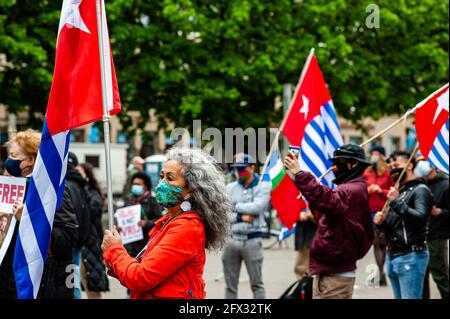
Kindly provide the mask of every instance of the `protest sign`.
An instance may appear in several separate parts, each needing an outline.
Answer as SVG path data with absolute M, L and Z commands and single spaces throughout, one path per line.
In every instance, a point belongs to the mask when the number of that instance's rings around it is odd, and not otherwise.
M 16 201 L 23 203 L 26 186 L 26 178 L 21 178 L 6 176 L 0 176 L 0 264 L 1 264 L 11 241 L 14 230 L 16 224 L 16 220 L 13 215 L 13 206 Z
M 120 233 L 122 240 L 122 244 L 127 244 L 144 239 L 142 227 L 138 225 L 138 224 L 141 219 L 141 205 L 134 205 L 118 209 L 116 212 L 117 223 L 120 228 Z

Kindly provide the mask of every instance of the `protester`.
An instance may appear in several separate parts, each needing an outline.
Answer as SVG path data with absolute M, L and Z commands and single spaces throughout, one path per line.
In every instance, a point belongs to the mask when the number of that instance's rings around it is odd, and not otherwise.
M 414 173 L 418 178 L 425 178 L 430 189 L 433 195 L 435 205 L 432 209 L 427 232 L 426 240 L 430 256 L 428 268 L 438 288 L 442 299 L 449 299 L 449 280 L 448 255 L 448 247 L 447 242 L 449 238 L 449 179 L 447 175 L 437 170 L 427 161 L 422 157 L 417 163 Z M 424 297 L 429 297 L 429 276 L 427 271 L 424 284 Z
M 260 177 L 255 174 L 255 161 L 249 154 L 240 153 L 235 155 L 235 162 L 231 165 L 236 170 L 237 180 L 227 185 L 227 190 L 234 208 L 232 231 L 232 237 L 224 250 L 222 257 L 223 268 L 226 286 L 225 293 L 225 299 L 237 299 L 239 277 L 242 261 L 244 262 L 249 275 L 251 288 L 255 299 L 264 299 L 266 295 L 262 277 L 263 249 L 262 243 L 263 229 L 265 225 L 264 213 L 268 208 L 270 199 L 271 187 L 270 183 L 265 181 L 260 181 Z
M 123 195 L 125 196 L 131 192 L 132 178 L 136 173 L 144 171 L 144 167 L 145 161 L 142 157 L 138 156 L 134 156 L 128 168 L 127 173 L 127 180 L 125 186 L 124 184 Z
M 394 182 L 398 180 L 402 171 L 407 168 L 400 182 L 400 190 L 392 186 L 387 195 L 389 203 L 389 208 L 386 214 L 379 212 L 375 215 L 374 222 L 385 234 L 388 250 L 388 254 L 386 262 L 388 275 L 396 299 L 421 299 L 425 274 L 429 259 L 429 252 L 425 242 L 426 236 L 427 219 L 430 215 L 433 204 L 433 197 L 424 180 L 416 177 L 413 172 L 417 162 L 413 158 L 409 164 L 410 153 L 403 151 L 396 151 L 391 155 L 392 161 L 391 165 L 392 169 L 390 174 Z
M 75 214 L 72 208 L 73 204 L 69 193 L 66 186 L 61 205 L 55 213 L 50 242 L 46 260 L 44 266 L 43 275 L 40 288 L 38 294 L 38 298 L 73 298 L 74 289 L 66 285 L 66 280 L 70 273 L 65 272 L 72 263 L 73 257 L 73 249 L 78 236 L 78 226 Z M 22 132 L 18 132 L 14 139 L 8 141 L 9 151 L 9 156 L 5 163 L 5 174 L 14 176 L 27 178 L 26 190 L 28 190 L 29 182 L 37 156 L 41 137 L 41 134 L 30 129 Z M 24 205 L 16 203 L 13 209 L 14 215 L 17 221 L 10 245 L 0 266 L 0 299 L 17 299 L 17 293 L 13 268 L 15 246 Z
M 103 236 L 102 215 L 104 203 L 104 196 L 93 171 L 93 166 L 88 163 L 77 165 L 77 170 L 86 181 L 85 191 L 88 207 L 91 226 L 87 240 L 81 250 L 80 274 L 82 286 L 86 292 L 88 299 L 101 299 L 101 292 L 109 291 L 109 285 L 102 256 L 101 243 Z
M 8 153 L 8 157 L 5 162 L 5 166 L 4 175 L 19 177 L 27 177 L 26 189 L 28 191 L 29 181 L 34 165 L 39 147 L 41 135 L 37 132 L 32 130 L 27 130 L 22 132 L 18 132 L 14 138 L 10 140 L 7 144 L 9 148 Z M 19 222 L 17 222 L 15 227 L 11 241 L 0 267 L 0 299 L 17 299 L 17 294 L 13 269 L 14 251 L 18 234 Z M 20 221 L 20 216 L 22 205 L 15 204 L 15 216 L 16 220 Z
M 378 211 L 381 211 L 387 199 L 386 196 L 389 190 L 394 184 L 390 176 L 390 171 L 385 159 L 386 156 L 384 147 L 375 144 L 370 150 L 371 160 L 372 165 L 368 167 L 364 174 L 369 194 L 369 205 L 372 212 L 372 216 L 373 218 Z M 375 258 L 379 271 L 379 282 L 380 286 L 386 286 L 386 276 L 384 270 L 386 251 L 386 242 L 384 237 L 384 233 L 380 232 L 377 227 L 374 226 L 374 252 Z
M 175 147 L 166 152 L 167 160 L 161 172 L 161 180 L 155 189 L 158 202 L 168 210 L 168 214 L 158 220 L 149 235 L 149 242 L 142 254 L 134 258 L 127 253 L 116 229 L 106 230 L 102 245 L 105 262 L 109 269 L 109 274 L 117 278 L 123 285 L 131 290 L 131 299 L 148 298 L 205 298 L 205 284 L 202 278 L 206 259 L 205 249 L 213 250 L 222 248 L 229 234 L 232 208 L 224 185 L 224 176 L 215 163 L 213 158 L 197 149 L 187 149 Z
M 298 280 L 300 280 L 305 277 L 309 275 L 310 257 L 310 251 L 313 238 L 317 227 L 317 223 L 312 213 L 309 208 L 305 208 L 300 214 L 299 221 L 297 221 L 295 232 L 295 242 L 296 258 L 295 262 L 294 271 L 296 275 Z
M 357 145 L 347 144 L 335 150 L 334 157 L 330 160 L 336 165 L 334 184 L 338 185 L 334 190 L 320 184 L 312 174 L 301 170 L 299 161 L 286 156 L 284 163 L 290 174 L 294 177 L 296 186 L 308 202 L 311 210 L 318 212 L 318 221 L 317 230 L 313 239 L 310 255 L 310 272 L 313 277 L 313 299 L 351 299 L 356 275 L 356 261 L 360 259 L 366 254 L 373 242 L 373 229 L 367 189 L 363 175 L 364 171 L 371 164 L 366 160 L 364 150 Z
M 150 177 L 144 172 L 136 172 L 131 179 L 131 192 L 126 200 L 125 206 L 141 205 L 141 220 L 139 224 L 142 227 L 145 239 L 125 245 L 128 253 L 132 256 L 136 256 L 144 247 L 148 241 L 148 235 L 150 231 L 154 226 L 156 221 L 162 216 L 162 210 L 151 190 L 152 186 Z

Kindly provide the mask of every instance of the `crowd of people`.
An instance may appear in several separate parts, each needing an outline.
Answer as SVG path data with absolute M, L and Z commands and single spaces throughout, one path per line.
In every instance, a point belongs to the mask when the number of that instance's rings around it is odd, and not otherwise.
M 153 186 L 150 178 L 144 170 L 144 160 L 139 157 L 133 158 L 123 196 L 125 206 L 141 205 L 139 227 L 143 229 L 144 239 L 123 245 L 119 227 L 105 230 L 102 221 L 106 198 L 95 176 L 93 165 L 80 162 L 74 153 L 69 152 L 64 197 L 56 211 L 38 298 L 47 299 L 57 298 L 81 299 L 83 289 L 89 299 L 98 299 L 109 290 L 109 276 L 115 278 L 128 290 L 129 298 L 206 298 L 203 275 L 207 251 L 220 250 L 225 282 L 224 298 L 230 299 L 238 298 L 239 279 L 243 262 L 249 275 L 251 289 L 256 300 L 266 298 L 262 267 L 264 258 L 263 241 L 266 228 L 265 214 L 270 208 L 272 185 L 258 174 L 254 158 L 247 154 L 236 154 L 231 168 L 235 180 L 228 182 L 223 171 L 213 158 L 200 150 L 175 146 L 168 150 L 158 185 Z M 395 298 L 429 298 L 429 273 L 436 283 L 442 298 L 448 298 L 448 246 L 449 232 L 448 211 L 449 183 L 448 176 L 438 171 L 423 158 L 405 151 L 396 151 L 388 156 L 381 145 L 372 145 L 368 160 L 364 149 L 356 145 L 346 144 L 335 150 L 333 158 L 334 188 L 322 185 L 310 172 L 304 171 L 294 156 L 286 156 L 283 163 L 286 171 L 305 200 L 307 206 L 299 215 L 295 235 L 294 272 L 298 280 L 311 277 L 312 299 L 351 299 L 356 278 L 356 262 L 365 256 L 372 246 L 379 271 L 379 285 L 391 285 Z M 8 154 L 3 175 L 26 178 L 28 188 L 38 152 L 41 134 L 32 130 L 19 132 L 8 143 Z M 13 267 L 15 246 L 24 203 L 15 203 L 12 216 L 17 220 L 10 243 L 0 267 L 0 298 L 17 298 Z M 8 215 L 0 215 L 0 242 L 5 237 Z M 70 285 L 67 280 L 73 270 L 75 275 Z

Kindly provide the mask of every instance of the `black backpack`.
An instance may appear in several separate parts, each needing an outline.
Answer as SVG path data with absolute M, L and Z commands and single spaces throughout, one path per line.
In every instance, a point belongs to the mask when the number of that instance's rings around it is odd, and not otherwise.
M 301 279 L 295 282 L 284 292 L 280 298 L 280 299 L 303 300 L 312 299 L 312 288 L 313 278 L 310 276 L 306 276 Z

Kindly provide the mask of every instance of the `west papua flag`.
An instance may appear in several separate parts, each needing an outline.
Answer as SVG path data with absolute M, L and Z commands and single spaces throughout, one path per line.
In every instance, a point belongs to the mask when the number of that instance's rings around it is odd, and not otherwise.
M 56 254 L 59 246 L 51 238 L 53 225 L 67 229 L 67 240 L 75 240 L 77 222 L 66 219 L 55 213 L 67 195 L 65 191 L 65 182 L 71 129 L 102 119 L 103 113 L 99 47 L 96 16 L 96 0 L 64 0 L 62 9 L 57 41 L 55 70 L 43 128 L 41 142 L 27 192 L 16 243 L 13 266 L 18 299 L 36 299 L 40 293 L 43 298 L 52 298 L 56 296 L 46 294 L 46 289 L 41 289 L 41 281 L 45 263 L 49 249 Z M 104 4 L 101 0 L 101 15 L 103 30 L 103 45 L 105 54 L 106 94 L 109 115 L 118 113 L 121 109 L 117 84 L 109 43 Z
M 62 8 L 57 40 L 55 68 L 46 114 L 46 120 L 50 133 L 54 134 L 93 122 L 103 118 L 99 46 L 96 13 L 96 0 L 64 0 Z M 104 1 L 101 1 L 103 26 L 103 43 L 105 63 L 106 97 L 109 114 L 112 115 L 120 112 L 121 107 L 115 70 L 110 48 Z
M 422 155 L 435 167 L 449 175 L 449 83 L 432 94 L 418 105 L 415 116 L 416 133 Z
M 311 50 L 306 62 L 295 93 L 290 111 L 282 128 L 283 133 L 291 144 L 295 146 L 300 146 L 299 162 L 302 169 L 311 172 L 314 176 L 318 178 L 332 166 L 330 159 L 337 148 L 343 144 L 343 141 L 335 109 L 326 84 L 313 50 Z M 331 172 L 322 179 L 322 183 L 330 187 L 334 187 L 332 181 L 335 175 Z

